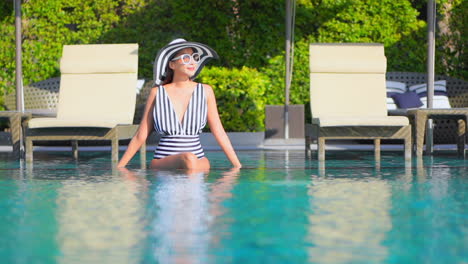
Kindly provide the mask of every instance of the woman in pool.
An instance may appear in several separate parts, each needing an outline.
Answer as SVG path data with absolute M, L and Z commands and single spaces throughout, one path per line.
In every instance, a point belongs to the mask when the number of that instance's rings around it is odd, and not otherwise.
M 199 135 L 208 121 L 212 133 L 234 168 L 240 168 L 241 165 L 220 120 L 213 90 L 209 85 L 193 82 L 207 61 L 212 58 L 218 58 L 216 52 L 204 44 L 193 42 L 189 42 L 183 39 L 175 39 L 157 53 L 154 65 L 155 85 L 150 92 L 139 128 L 117 166 L 124 167 L 152 132 L 153 128 L 162 136 L 155 152 L 150 168 L 159 169 L 209 170 L 210 166 L 209 160 L 205 157 L 200 142 Z

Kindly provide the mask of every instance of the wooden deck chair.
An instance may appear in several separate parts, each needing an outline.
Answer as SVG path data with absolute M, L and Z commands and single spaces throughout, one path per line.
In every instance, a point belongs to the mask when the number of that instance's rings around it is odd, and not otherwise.
M 311 138 L 317 138 L 318 148 L 318 160 L 325 160 L 325 141 L 329 139 L 370 139 L 374 140 L 375 157 L 380 157 L 380 139 L 403 139 L 405 147 L 405 160 L 411 159 L 411 128 L 408 118 L 403 116 L 388 116 L 386 106 L 386 89 L 385 84 L 386 62 L 383 45 L 379 44 L 348 43 L 338 44 L 324 44 L 310 44 L 310 97 L 312 124 L 306 131 L 306 153 L 310 155 L 310 148 Z
M 108 140 L 112 142 L 112 162 L 118 162 L 119 139 L 132 139 L 139 125 L 133 125 L 136 97 L 135 89 L 137 81 L 138 59 L 138 44 L 95 44 L 91 45 L 65 45 L 60 63 L 61 77 L 57 114 L 56 118 L 33 118 L 27 123 L 26 134 L 26 160 L 30 162 L 33 160 L 33 141 L 54 141 L 71 140 L 74 156 L 77 157 L 77 142 L 81 140 Z M 141 148 L 142 163 L 145 157 L 145 144 Z

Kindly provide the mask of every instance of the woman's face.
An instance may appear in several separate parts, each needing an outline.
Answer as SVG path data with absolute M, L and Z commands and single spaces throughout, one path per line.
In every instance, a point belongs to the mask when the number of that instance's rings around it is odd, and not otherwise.
M 174 70 L 174 74 L 184 74 L 190 77 L 194 75 L 198 67 L 198 63 L 192 58 L 189 58 L 189 62 L 185 65 L 182 56 L 185 54 L 192 56 L 194 52 L 191 48 L 185 48 L 177 53 L 175 57 L 175 58 L 180 57 L 179 59 L 170 62 L 170 67 Z M 186 62 L 187 60 L 187 56 L 185 56 L 186 58 Z

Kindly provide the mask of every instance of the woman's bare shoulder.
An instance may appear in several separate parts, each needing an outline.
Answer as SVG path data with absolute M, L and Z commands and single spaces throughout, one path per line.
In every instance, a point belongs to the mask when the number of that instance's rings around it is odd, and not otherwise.
M 155 85 L 155 86 L 151 88 L 150 93 L 153 94 L 157 92 L 159 88 L 159 85 Z
M 212 89 L 211 85 L 203 83 L 201 83 L 204 88 L 206 89 L 209 88 L 207 89 Z
M 207 84 L 203 84 L 202 82 L 202 85 L 204 89 L 205 93 L 212 94 L 214 94 L 213 88 L 209 85 Z
M 152 101 L 155 97 L 158 91 L 159 86 L 157 84 L 156 86 L 152 87 L 147 95 L 148 100 Z

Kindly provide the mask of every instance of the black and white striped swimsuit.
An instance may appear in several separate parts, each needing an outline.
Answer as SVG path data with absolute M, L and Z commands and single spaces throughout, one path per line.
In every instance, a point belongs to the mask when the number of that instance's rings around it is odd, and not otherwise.
M 186 110 L 182 119 L 182 123 L 178 120 L 175 110 L 163 85 L 159 86 L 155 101 L 155 106 L 153 110 L 154 126 L 156 131 L 162 135 L 154 154 L 154 159 L 160 159 L 168 156 L 186 152 L 190 152 L 197 156 L 199 159 L 204 157 L 204 152 L 200 142 L 199 134 L 201 133 L 207 122 L 207 103 L 204 91 L 203 85 L 198 83 L 193 92 Z

